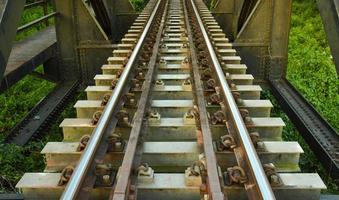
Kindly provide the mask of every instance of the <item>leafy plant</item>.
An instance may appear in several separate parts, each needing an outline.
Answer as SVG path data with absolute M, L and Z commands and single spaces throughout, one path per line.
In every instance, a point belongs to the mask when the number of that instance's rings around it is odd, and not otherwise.
M 296 0 L 293 3 L 292 22 L 290 34 L 289 51 L 289 59 L 287 73 L 287 77 L 292 83 L 305 97 L 329 122 L 333 127 L 339 130 L 339 81 L 332 58 L 328 45 L 319 12 L 317 9 L 315 0 L 306 1 Z
M 144 0 L 130 0 L 130 1 L 135 9 L 138 11 L 141 11 L 145 6 L 148 1 Z
M 23 11 L 19 24 L 19 26 L 20 26 L 24 25 L 41 17 L 44 16 L 43 7 L 39 6 L 38 7 L 34 7 Z M 16 35 L 16 41 L 21 40 L 43 29 L 47 27 L 44 21 L 40 23 L 35 25 L 21 32 Z M 53 7 L 49 4 L 47 8 L 48 13 L 50 13 L 53 11 Z M 49 24 L 52 25 L 54 24 L 54 19 L 52 18 L 48 20 Z M 30 2 L 25 2 L 28 3 L 32 3 Z
M 0 107 L 1 105 L 0 114 L 0 139 L 6 136 L 7 132 L 15 126 L 35 105 L 54 88 L 55 84 L 35 77 L 30 75 L 28 75 L 9 89 L 0 95 Z

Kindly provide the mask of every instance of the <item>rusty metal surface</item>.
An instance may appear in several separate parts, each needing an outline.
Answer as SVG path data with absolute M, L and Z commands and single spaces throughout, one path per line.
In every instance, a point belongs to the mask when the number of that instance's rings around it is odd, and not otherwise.
M 187 29 L 188 36 L 190 44 L 190 52 L 191 62 L 193 72 L 195 91 L 198 106 L 199 114 L 200 127 L 202 132 L 203 138 L 204 153 L 205 153 L 207 164 L 207 179 L 208 179 L 207 183 L 212 200 L 218 200 L 227 199 L 227 193 L 225 197 L 221 190 L 220 178 L 219 178 L 216 158 L 215 153 L 213 147 L 213 143 L 211 130 L 209 124 L 209 120 L 207 114 L 208 113 L 206 107 L 204 95 L 203 84 L 201 80 L 201 76 L 199 70 L 197 60 L 196 49 L 194 48 L 192 35 L 191 28 L 189 24 L 186 6 L 185 2 L 184 7 L 186 15 L 185 17 Z
M 89 165 L 88 170 L 84 177 L 83 176 L 83 181 L 74 199 L 85 200 L 90 198 L 91 189 L 94 188 L 96 181 L 98 177 L 95 175 L 96 167 L 99 164 L 103 163 L 104 158 L 107 152 L 108 146 L 109 146 L 108 142 L 108 138 L 109 136 L 115 128 L 117 126 L 118 120 L 114 115 L 108 122 L 107 125 L 107 129 L 104 131 L 102 139 L 99 143 L 100 148 L 94 153 L 94 156 L 95 160 L 91 163 Z M 117 105 L 117 107 L 112 111 L 115 115 L 123 105 L 124 102 L 122 98 L 121 98 Z M 126 93 L 127 93 L 129 89 L 129 87 L 125 87 L 123 91 L 121 92 Z
M 163 24 L 161 24 L 159 28 L 153 48 L 152 56 L 148 64 L 148 71 L 146 75 L 144 80 L 142 93 L 139 100 L 138 108 L 135 115 L 135 119 L 133 123 L 133 127 L 130 134 L 122 164 L 120 168 L 119 176 L 117 179 L 116 186 L 112 190 L 111 194 L 110 199 L 118 200 L 122 200 L 126 199 L 128 192 L 128 187 L 130 183 L 135 185 L 136 179 L 135 173 L 131 179 L 132 174 L 135 169 L 132 168 L 140 165 L 141 155 L 137 156 L 136 154 L 141 154 L 142 150 L 141 148 L 142 144 L 143 144 L 141 140 L 144 134 L 146 129 L 145 116 L 146 112 L 149 108 L 151 102 L 150 99 L 150 94 L 155 73 L 155 68 L 157 56 L 159 48 L 160 39 L 162 34 Z M 164 10 L 161 7 L 160 10 Z M 164 16 L 166 13 L 164 11 Z M 164 4 L 164 1 L 161 2 Z
M 248 170 L 252 180 L 250 183 L 257 183 L 253 185 L 248 185 L 251 187 L 245 187 L 248 191 L 248 197 L 250 198 L 275 199 L 272 189 L 265 174 L 265 173 L 249 135 L 248 131 L 242 118 L 236 103 L 232 95 L 228 84 L 226 80 L 225 81 L 225 76 L 212 45 L 209 39 L 201 18 L 195 4 L 200 5 L 199 9 L 203 7 L 202 2 L 194 2 L 194 0 L 191 0 L 191 4 L 192 6 L 198 22 L 207 47 L 213 64 L 212 67 L 215 74 L 214 75 L 218 81 L 221 90 L 220 95 L 222 95 L 224 99 L 223 98 L 224 105 L 227 111 L 225 114 L 230 118 L 227 123 L 231 126 L 228 130 L 234 132 L 233 137 L 237 139 L 237 143 L 239 146 L 239 151 L 235 150 L 235 153 L 239 163 L 243 163 L 247 165 Z
M 61 198 L 62 199 L 76 198 L 81 199 L 90 195 L 83 195 L 88 187 L 82 185 L 86 182 L 85 178 L 90 170 L 95 163 L 96 155 L 98 151 L 103 151 L 105 152 L 101 145 L 102 142 L 107 143 L 106 139 L 108 135 L 107 133 L 114 129 L 114 127 L 108 127 L 108 122 L 113 122 L 112 118 L 116 118 L 116 112 L 119 107 L 122 98 L 125 90 L 129 84 L 128 84 L 134 71 L 133 65 L 136 64 L 138 56 L 141 50 L 142 46 L 146 39 L 147 34 L 150 30 L 151 24 L 154 18 L 159 6 L 160 2 L 157 2 L 154 8 L 155 10 L 151 12 L 149 20 L 145 26 L 139 39 L 130 57 L 125 66 L 125 68 L 119 78 L 119 80 L 116 84 L 109 100 L 107 103 L 98 123 L 97 123 L 93 133 L 83 153 L 78 165 L 75 169 L 69 182 Z M 94 176 L 91 173 L 90 176 Z M 80 188 L 82 191 L 81 193 Z

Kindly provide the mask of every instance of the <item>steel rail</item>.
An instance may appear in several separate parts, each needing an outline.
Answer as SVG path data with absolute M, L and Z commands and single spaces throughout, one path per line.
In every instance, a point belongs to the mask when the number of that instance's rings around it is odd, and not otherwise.
M 257 154 L 245 125 L 232 94 L 227 82 L 221 66 L 219 62 L 206 30 L 195 5 L 194 0 L 190 0 L 198 22 L 200 27 L 214 67 L 220 84 L 222 93 L 226 99 L 226 103 L 229 109 L 230 113 L 232 113 L 231 117 L 234 123 L 234 127 L 238 134 L 249 162 L 249 166 L 255 178 L 260 193 L 263 199 L 267 200 L 271 200 L 275 199 L 275 197 L 269 182 L 267 178 Z
M 190 53 L 193 75 L 195 88 L 196 90 L 196 96 L 199 113 L 201 132 L 202 132 L 203 140 L 204 153 L 206 158 L 207 178 L 208 188 L 209 186 L 209 192 L 213 200 L 226 200 L 227 196 L 222 193 L 220 181 L 218 173 L 217 161 L 213 147 L 213 142 L 212 135 L 207 114 L 207 109 L 205 105 L 204 92 L 202 87 L 203 85 L 199 71 L 196 50 L 194 47 L 193 35 L 191 31 L 190 23 L 188 17 L 188 11 L 186 5 L 186 1 L 183 4 L 184 9 L 187 32 L 190 45 L 189 44 L 190 49 Z
M 150 17 L 129 59 L 123 71 L 115 88 L 112 92 L 112 95 L 103 111 L 99 121 L 96 127 L 93 132 L 91 137 L 80 159 L 78 164 L 73 173 L 60 199 L 63 200 L 67 200 L 74 199 L 77 195 L 86 174 L 90 166 L 94 159 L 94 155 L 98 148 L 104 132 L 107 126 L 107 122 L 111 117 L 114 110 L 118 103 L 121 96 L 121 92 L 124 87 L 132 69 L 134 63 L 143 44 L 151 25 L 157 11 L 159 7 L 160 1 L 158 1 L 154 8 Z
M 138 108 L 135 115 L 133 125 L 129 138 L 123 159 L 119 172 L 119 176 L 117 178 L 116 184 L 112 191 L 109 199 L 114 200 L 122 200 L 126 199 L 128 186 L 129 184 L 133 183 L 130 177 L 133 169 L 133 165 L 141 164 L 136 161 L 138 147 L 142 146 L 143 142 L 139 142 L 145 133 L 146 127 L 144 117 L 146 112 L 150 105 L 150 96 L 152 85 L 154 78 L 157 56 L 159 50 L 159 46 L 161 39 L 163 28 L 165 23 L 164 20 L 167 13 L 166 9 L 168 5 L 168 1 L 166 1 L 163 15 L 159 17 L 163 19 L 161 19 L 161 24 L 158 29 L 158 32 L 156 37 L 156 41 L 153 46 L 152 56 L 148 64 L 148 71 L 145 77 L 143 85 L 142 93 L 139 101 Z M 159 0 L 160 2 L 164 0 Z

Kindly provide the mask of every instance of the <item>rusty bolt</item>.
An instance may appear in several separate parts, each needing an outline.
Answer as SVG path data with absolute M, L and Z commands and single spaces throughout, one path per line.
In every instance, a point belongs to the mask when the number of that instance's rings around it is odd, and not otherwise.
M 98 122 L 102 114 L 102 111 L 96 111 L 93 115 L 91 123 L 94 125 L 96 125 Z
M 111 96 L 111 95 L 112 94 L 108 93 L 104 95 L 101 103 L 101 106 L 106 106 Z
M 66 167 L 62 170 L 60 180 L 59 178 L 58 186 L 62 186 L 66 184 L 70 179 L 74 170 L 74 167 L 72 166 L 68 166 Z
M 81 137 L 79 144 L 77 148 L 78 153 L 79 152 L 84 150 L 85 149 L 90 138 L 90 135 L 85 135 Z

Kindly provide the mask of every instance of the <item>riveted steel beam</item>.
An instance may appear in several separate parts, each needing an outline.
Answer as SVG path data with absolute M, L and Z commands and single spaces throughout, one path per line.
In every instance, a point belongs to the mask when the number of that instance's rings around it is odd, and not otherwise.
M 108 37 L 94 15 L 91 9 L 83 0 L 65 1 L 58 1 L 54 0 L 55 10 L 60 14 L 56 18 L 56 32 L 58 44 L 60 66 L 62 78 L 66 80 L 73 80 L 81 78 L 83 82 L 87 82 L 100 70 L 99 66 L 103 65 L 106 61 L 107 56 L 111 54 L 113 47 Z

